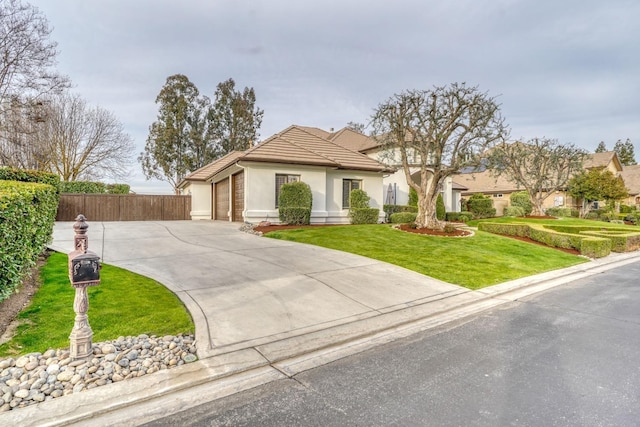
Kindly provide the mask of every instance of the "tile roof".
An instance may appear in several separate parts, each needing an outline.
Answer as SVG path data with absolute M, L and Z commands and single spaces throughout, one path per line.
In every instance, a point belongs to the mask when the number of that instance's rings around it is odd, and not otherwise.
M 234 151 L 229 153 L 221 158 L 216 160 L 186 176 L 184 179 L 192 181 L 205 181 L 207 180 L 219 172 L 237 161 L 245 152 L 240 151 Z
M 640 165 L 633 165 L 629 166 L 624 166 L 620 174 L 628 190 L 630 195 L 636 195 L 640 194 Z
M 336 132 L 331 134 L 327 139 L 353 151 L 362 152 L 380 146 L 373 138 L 346 127 Z
M 475 193 L 479 192 L 492 193 L 497 193 L 518 191 L 519 187 L 515 184 L 509 181 L 504 176 L 494 177 L 489 170 L 486 170 L 481 172 L 469 173 L 455 175 L 454 179 L 456 183 L 467 187 L 462 193 Z
M 274 135 L 257 145 L 246 151 L 235 151 L 189 174 L 183 181 L 205 181 L 238 161 L 247 161 L 324 166 L 341 169 L 383 172 L 392 172 L 387 166 L 369 157 L 327 139 L 331 134 L 318 128 L 293 125 L 283 131 Z
M 588 169 L 600 167 L 607 167 L 613 161 L 616 165 L 618 170 L 622 170 L 622 166 L 615 151 L 608 151 L 608 152 L 594 153 L 590 154 L 586 157 L 583 165 L 585 169 Z

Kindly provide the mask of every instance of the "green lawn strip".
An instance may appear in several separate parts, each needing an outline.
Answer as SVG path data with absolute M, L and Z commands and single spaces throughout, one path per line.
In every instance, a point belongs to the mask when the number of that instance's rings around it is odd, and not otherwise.
M 145 334 L 160 336 L 193 333 L 195 328 L 190 315 L 178 297 L 161 284 L 151 279 L 107 264 L 103 264 L 100 286 L 88 288 L 89 302 L 89 322 L 93 331 L 93 342 L 107 341 L 122 336 Z M 43 352 L 50 348 L 69 348 L 69 335 L 73 327 L 75 314 L 73 308 L 75 291 L 70 284 L 68 274 L 67 254 L 53 252 L 41 270 L 42 286 L 34 296 L 30 305 L 21 312 L 17 317 L 25 322 L 18 327 L 16 335 L 8 342 L 0 346 L 0 356 L 10 356 L 35 352 Z
M 447 282 L 463 286 L 470 289 L 476 289 L 531 275 L 587 262 L 585 258 L 572 255 L 553 249 L 483 232 L 476 232 L 475 236 L 463 238 L 441 237 L 420 235 L 394 230 L 388 225 L 352 225 L 348 226 L 322 227 L 275 231 L 266 234 L 267 237 L 311 244 L 361 255 L 400 266 Z

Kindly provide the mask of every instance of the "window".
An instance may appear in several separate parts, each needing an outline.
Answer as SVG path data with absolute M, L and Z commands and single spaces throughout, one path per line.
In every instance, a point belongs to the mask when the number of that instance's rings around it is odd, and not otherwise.
M 349 196 L 351 191 L 357 189 L 362 189 L 362 180 L 348 179 L 343 179 L 343 194 L 342 199 L 343 209 L 349 209 Z
M 300 175 L 278 174 L 276 174 L 275 181 L 275 207 L 278 208 L 278 204 L 280 189 L 283 184 L 300 181 Z
M 498 194 L 493 194 L 493 197 L 496 198 L 502 198 L 503 196 L 503 194 L 501 193 L 496 193 Z

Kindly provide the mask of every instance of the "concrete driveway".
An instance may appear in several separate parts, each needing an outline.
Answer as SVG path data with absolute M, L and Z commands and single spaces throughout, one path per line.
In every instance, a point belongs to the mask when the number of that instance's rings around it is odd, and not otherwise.
M 203 358 L 258 346 L 324 330 L 467 292 L 464 288 L 442 282 L 392 265 L 355 255 L 308 245 L 265 238 L 239 231 L 240 224 L 214 221 L 118 222 L 89 222 L 89 248 L 97 253 L 104 262 L 150 277 L 164 284 L 182 300 L 195 320 L 199 356 Z M 60 222 L 55 224 L 52 248 L 67 253 L 74 248 L 72 222 Z

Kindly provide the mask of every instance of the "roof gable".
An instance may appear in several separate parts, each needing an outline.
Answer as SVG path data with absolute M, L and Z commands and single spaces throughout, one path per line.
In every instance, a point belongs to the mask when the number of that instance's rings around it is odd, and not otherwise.
M 623 180 L 628 190 L 630 195 L 636 195 L 640 194 L 640 165 L 631 165 L 629 166 L 624 166 L 622 171 L 620 172 L 620 176 Z
M 346 127 L 330 135 L 328 139 L 335 143 L 353 151 L 362 152 L 380 146 L 373 138 Z
M 589 154 L 586 158 L 583 165 L 585 169 L 589 169 L 602 167 L 604 168 L 608 167 L 613 162 L 614 166 L 617 171 L 622 171 L 623 167 L 615 151 L 607 151 L 609 152 L 604 152 Z
M 184 180 L 195 181 L 205 181 L 237 161 L 245 152 L 239 151 L 233 151 L 201 168 L 198 169 L 185 177 Z

